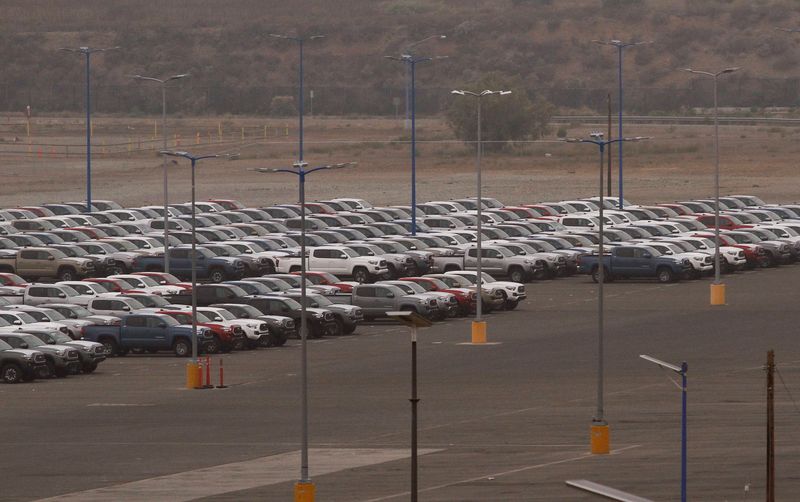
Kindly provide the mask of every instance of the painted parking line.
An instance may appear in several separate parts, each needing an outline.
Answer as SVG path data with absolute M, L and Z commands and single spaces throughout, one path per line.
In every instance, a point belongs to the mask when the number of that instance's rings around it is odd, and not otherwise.
M 291 452 L 184 472 L 101 488 L 67 494 L 41 500 L 38 502 L 106 502 L 112 500 L 118 502 L 144 502 L 161 501 L 180 502 L 296 480 L 300 463 L 300 450 Z M 313 459 L 311 473 L 314 477 L 339 471 L 410 458 L 410 449 L 385 449 L 311 448 L 308 455 Z M 420 449 L 419 454 L 424 455 L 441 451 L 440 449 Z

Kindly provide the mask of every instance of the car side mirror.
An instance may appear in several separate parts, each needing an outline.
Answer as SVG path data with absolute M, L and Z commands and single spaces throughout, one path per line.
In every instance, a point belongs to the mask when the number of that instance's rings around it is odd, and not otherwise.
M 21 342 L 19 346 L 19 348 L 24 349 L 28 349 L 29 347 L 29 345 L 25 342 Z
M 22 322 L 19 320 L 14 320 L 13 323 L 15 325 L 22 325 Z
M 596 227 L 595 226 L 595 224 L 593 222 L 591 222 L 586 225 L 590 228 Z
M 646 252 L 642 254 L 643 258 L 648 259 L 652 258 L 652 255 L 650 253 Z
M 348 259 L 348 255 L 344 254 L 342 254 L 338 257 L 341 259 L 346 259 L 344 260 Z
M 395 294 L 390 292 L 391 293 L 387 293 L 387 298 L 395 298 Z
M 227 296 L 225 296 L 229 299 L 233 299 L 235 298 L 235 294 L 231 292 L 228 292 Z
M 161 328 L 165 328 L 167 327 L 166 323 L 162 322 L 158 324 L 158 327 Z
M 48 255 L 48 260 L 50 261 L 54 261 L 55 259 L 55 257 L 51 255 L 49 257 Z
M 123 306 L 122 309 L 124 311 L 130 311 L 130 307 L 126 305 L 127 306 Z
M 60 298 L 66 298 L 66 294 L 64 293 L 59 293 L 58 296 Z

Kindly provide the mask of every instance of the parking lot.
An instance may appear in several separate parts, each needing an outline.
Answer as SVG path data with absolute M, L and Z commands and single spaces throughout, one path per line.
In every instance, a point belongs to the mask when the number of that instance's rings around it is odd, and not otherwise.
M 596 288 L 585 275 L 530 286 L 530 298 L 515 311 L 489 317 L 489 345 L 470 346 L 468 319 L 439 324 L 420 333 L 420 480 L 421 500 L 596 500 L 563 484 L 566 479 L 588 479 L 655 500 L 679 499 L 680 393 L 664 371 L 637 358 L 642 352 L 671 362 L 689 362 L 689 497 L 696 500 L 755 500 L 763 497 L 765 464 L 765 351 L 774 347 L 782 381 L 776 377 L 776 490 L 783 501 L 800 488 L 793 466 L 798 463 L 798 409 L 788 392 L 800 397 L 800 350 L 794 338 L 800 316 L 793 307 L 800 270 L 793 266 L 728 275 L 728 306 L 709 308 L 706 281 L 662 285 L 644 281 L 606 285 L 606 415 L 611 427 L 611 456 L 590 456 L 588 430 L 594 409 L 596 373 Z M 1 500 L 32 500 L 69 494 L 64 500 L 155 500 L 160 486 L 173 487 L 169 500 L 289 500 L 299 471 L 300 409 L 300 344 L 293 340 L 286 347 L 224 355 L 227 389 L 184 390 L 184 360 L 169 356 L 131 356 L 109 360 L 92 376 L 1 386 L 5 443 L 0 468 L 5 473 Z M 355 335 L 310 341 L 310 470 L 320 501 L 406 500 L 409 486 L 410 346 L 406 328 L 378 323 L 360 327 Z

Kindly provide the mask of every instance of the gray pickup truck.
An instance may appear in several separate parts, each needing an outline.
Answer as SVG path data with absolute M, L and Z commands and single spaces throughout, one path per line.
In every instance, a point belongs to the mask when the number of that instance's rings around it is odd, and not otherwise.
M 499 245 L 484 244 L 481 250 L 481 258 L 482 271 L 492 275 L 508 277 L 512 282 L 522 283 L 529 282 L 536 277 L 541 277 L 545 272 L 547 265 L 543 259 L 519 255 Z M 470 247 L 461 254 L 455 254 L 451 256 L 434 256 L 433 261 L 432 272 L 439 273 L 461 270 L 475 270 L 477 266 L 477 247 Z
M 438 308 L 436 299 L 423 295 L 409 295 L 397 286 L 386 284 L 375 284 L 354 286 L 350 303 L 362 308 L 365 320 L 380 317 L 386 317 L 388 311 L 413 311 L 427 318 L 434 318 Z

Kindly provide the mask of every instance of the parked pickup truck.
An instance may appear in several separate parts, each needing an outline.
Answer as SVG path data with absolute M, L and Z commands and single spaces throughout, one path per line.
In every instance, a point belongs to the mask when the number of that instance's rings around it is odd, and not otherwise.
M 73 280 L 94 275 L 95 269 L 94 263 L 91 259 L 76 257 L 69 257 L 59 250 L 45 247 L 27 247 L 15 252 L 5 252 L 0 255 L 0 272 L 14 273 L 27 279 L 51 278 L 62 281 Z
M 360 283 L 371 282 L 381 277 L 390 274 L 386 260 L 373 256 L 361 256 L 355 251 L 344 246 L 320 246 L 308 249 L 307 269 L 312 270 L 331 273 L 340 276 L 352 277 L 355 281 Z M 301 270 L 301 264 L 299 255 L 288 255 L 277 260 L 276 267 L 279 273 L 289 273 Z
M 533 278 L 543 275 L 547 266 L 545 260 L 518 255 L 500 245 L 482 245 L 481 254 L 482 271 L 495 276 L 507 276 L 512 282 L 523 283 L 528 282 Z M 451 256 L 434 256 L 432 272 L 441 273 L 459 270 L 475 270 L 477 266 L 477 247 L 470 247 L 461 254 L 456 253 Z
M 196 271 L 198 279 L 207 279 L 213 282 L 219 282 L 231 279 L 238 279 L 244 276 L 246 270 L 244 261 L 236 258 L 217 256 L 210 250 L 199 247 L 196 250 Z M 187 280 L 191 278 L 191 247 L 187 246 L 170 248 L 170 273 L 182 279 Z M 132 263 L 131 273 L 163 271 L 164 257 L 160 256 L 139 256 Z
M 182 326 L 174 319 L 167 315 L 155 314 L 133 314 L 122 317 L 120 325 L 104 325 L 88 326 L 83 329 L 82 339 L 101 343 L 105 346 L 108 355 L 125 355 L 132 349 L 142 349 L 148 352 L 153 353 L 160 351 L 173 351 L 177 357 L 186 357 L 192 354 L 192 326 Z M 197 327 L 197 342 L 199 351 L 205 351 L 207 346 L 214 343 L 214 334 L 209 328 Z
M 50 375 L 46 363 L 45 355 L 39 351 L 27 349 L 15 349 L 5 341 L 0 340 L 0 377 L 6 383 L 17 383 L 23 380 L 28 381 L 37 378 L 45 378 Z
M 353 305 L 359 306 L 363 311 L 365 320 L 380 317 L 386 317 L 387 312 L 404 310 L 413 311 L 425 317 L 430 318 L 434 317 L 438 309 L 437 299 L 422 295 L 407 295 L 403 290 L 396 286 L 388 284 L 361 284 L 353 288 L 351 301 Z
M 617 246 L 603 256 L 602 261 L 604 268 L 604 280 L 610 282 L 617 278 L 636 277 L 654 277 L 663 283 L 674 282 L 692 272 L 691 262 L 685 258 L 678 259 L 666 256 L 659 256 L 659 251 L 647 246 L 640 245 L 638 246 Z M 580 256 L 579 272 L 586 274 L 590 274 L 595 282 L 599 282 L 599 256 L 595 254 Z

